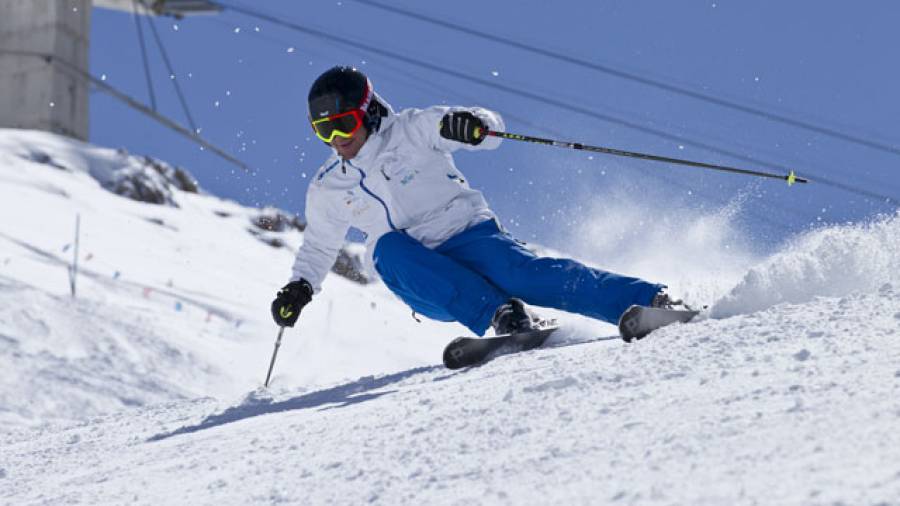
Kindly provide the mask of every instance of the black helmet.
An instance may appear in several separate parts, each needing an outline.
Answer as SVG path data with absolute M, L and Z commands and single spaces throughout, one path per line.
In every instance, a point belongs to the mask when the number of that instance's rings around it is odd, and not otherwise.
M 363 123 L 368 132 L 377 131 L 380 124 L 381 117 L 386 116 L 388 112 L 387 108 L 380 102 L 375 94 L 371 81 L 361 71 L 349 66 L 335 66 L 320 75 L 312 85 L 308 96 L 309 116 L 310 122 L 320 119 L 354 110 L 360 110 L 363 114 L 364 119 Z

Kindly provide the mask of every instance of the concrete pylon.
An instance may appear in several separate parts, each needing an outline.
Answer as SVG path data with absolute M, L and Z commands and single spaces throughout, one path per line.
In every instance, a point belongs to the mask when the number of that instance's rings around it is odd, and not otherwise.
M 42 58 L 9 53 L 18 51 L 51 55 L 54 60 L 61 60 L 88 72 L 91 0 L 0 0 L 0 127 L 46 130 L 83 140 L 89 139 L 88 83 L 60 64 L 49 62 Z

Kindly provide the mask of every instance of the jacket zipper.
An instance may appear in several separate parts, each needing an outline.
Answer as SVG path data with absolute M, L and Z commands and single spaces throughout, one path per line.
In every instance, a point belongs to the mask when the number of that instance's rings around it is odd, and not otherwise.
M 398 232 L 405 232 L 394 225 L 390 212 L 385 202 L 365 185 L 365 181 L 367 174 L 360 168 L 347 161 L 346 163 L 359 172 L 361 176 L 359 183 L 360 188 L 366 193 L 380 203 L 385 212 L 387 221 L 391 229 Z

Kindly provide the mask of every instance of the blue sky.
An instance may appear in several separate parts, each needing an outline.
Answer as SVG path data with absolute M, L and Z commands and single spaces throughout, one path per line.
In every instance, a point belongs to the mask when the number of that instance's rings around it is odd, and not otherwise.
M 481 105 L 504 113 L 509 131 L 775 172 L 784 171 L 697 147 L 697 143 L 790 168 L 814 180 L 818 176 L 867 192 L 900 199 L 900 156 L 792 127 L 410 19 L 349 0 L 322 2 L 229 0 L 242 5 L 375 48 L 390 51 L 685 139 L 675 141 L 384 57 L 374 51 L 349 48 L 227 11 L 220 15 L 156 20 L 202 135 L 255 167 L 250 176 L 103 94 L 92 93 L 91 141 L 155 156 L 190 169 L 208 191 L 251 205 L 273 205 L 302 214 L 307 181 L 329 153 L 306 124 L 306 93 L 314 77 L 335 64 L 353 64 L 368 74 L 381 94 L 396 108 L 425 107 L 435 104 Z M 396 6 L 478 30 L 900 148 L 900 65 L 896 65 L 900 3 L 883 1 L 851 5 L 837 2 L 615 1 L 543 2 L 483 2 L 464 0 L 452 2 L 389 2 Z M 588 208 L 624 200 L 648 203 L 648 211 L 717 208 L 740 200 L 739 225 L 762 246 L 771 246 L 816 223 L 866 219 L 897 206 L 822 184 L 788 186 L 784 183 L 506 141 L 498 151 L 457 155 L 457 165 L 486 196 L 507 227 L 518 237 L 565 249 L 566 230 L 591 217 Z M 91 72 L 134 97 L 149 102 L 134 22 L 127 13 L 95 9 L 92 21 Z M 153 78 L 160 112 L 187 124 L 161 58 L 148 38 Z

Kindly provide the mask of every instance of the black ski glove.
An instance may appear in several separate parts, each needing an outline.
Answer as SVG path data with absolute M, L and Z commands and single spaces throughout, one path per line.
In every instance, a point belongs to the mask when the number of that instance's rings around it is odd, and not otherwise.
M 303 307 L 311 301 L 313 293 L 311 285 L 305 280 L 301 279 L 302 280 L 290 282 L 281 289 L 272 303 L 271 308 L 273 318 L 277 325 L 284 327 L 293 327 L 296 322 Z
M 470 112 L 467 111 L 449 112 L 444 116 L 441 121 L 440 135 L 445 138 L 473 145 L 478 145 L 484 140 L 488 128 L 482 120 Z

